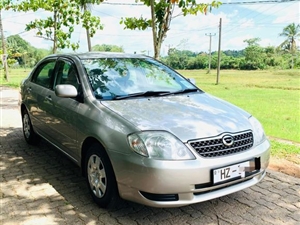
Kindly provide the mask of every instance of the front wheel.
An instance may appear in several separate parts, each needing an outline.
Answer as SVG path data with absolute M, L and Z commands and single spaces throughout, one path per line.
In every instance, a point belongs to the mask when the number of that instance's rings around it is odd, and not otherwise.
M 38 135 L 34 132 L 32 124 L 28 113 L 26 109 L 24 109 L 22 113 L 22 122 L 23 134 L 25 139 L 28 144 L 32 144 L 33 145 L 38 143 L 40 139 Z
M 112 166 L 108 157 L 104 149 L 98 144 L 93 144 L 89 149 L 86 156 L 85 165 L 85 171 L 86 179 L 88 187 L 93 199 L 100 207 L 105 208 L 115 208 L 119 200 L 119 195 L 115 177 Z

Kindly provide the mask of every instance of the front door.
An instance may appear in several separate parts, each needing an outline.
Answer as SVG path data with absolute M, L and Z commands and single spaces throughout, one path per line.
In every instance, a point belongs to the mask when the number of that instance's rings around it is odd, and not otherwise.
M 55 137 L 55 144 L 57 145 L 70 156 L 74 159 L 78 159 L 80 154 L 78 144 L 77 136 L 78 128 L 78 110 L 82 103 L 75 98 L 62 98 L 55 95 L 52 98 L 52 110 L 50 115 L 52 124 L 51 125 L 52 133 Z M 80 84 L 76 67 L 72 61 L 65 59 L 60 58 L 57 62 L 56 75 L 56 79 L 54 85 L 54 87 L 59 84 L 67 84 L 75 86 L 79 91 Z

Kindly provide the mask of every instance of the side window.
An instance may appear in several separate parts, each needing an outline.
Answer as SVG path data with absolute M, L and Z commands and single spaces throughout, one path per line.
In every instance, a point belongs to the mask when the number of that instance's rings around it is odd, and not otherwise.
M 54 78 L 54 73 L 55 61 L 53 60 L 54 61 L 50 61 L 43 64 L 37 69 L 32 81 L 37 84 L 42 86 L 46 88 L 52 88 L 52 86 Z
M 56 85 L 61 84 L 70 84 L 76 87 L 77 90 L 79 85 L 78 79 L 76 67 L 74 64 L 68 61 L 60 61 L 59 63 L 58 74 L 56 82 Z

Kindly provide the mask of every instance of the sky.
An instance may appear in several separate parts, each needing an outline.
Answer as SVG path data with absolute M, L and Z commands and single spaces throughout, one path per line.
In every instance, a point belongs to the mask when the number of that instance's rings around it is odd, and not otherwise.
M 173 19 L 169 30 L 162 46 L 161 55 L 166 55 L 169 48 L 175 48 L 181 50 L 189 50 L 195 52 L 208 52 L 209 48 L 210 35 L 212 35 L 211 50 L 218 51 L 219 31 L 220 18 L 222 19 L 221 34 L 221 50 L 239 50 L 244 49 L 247 45 L 244 40 L 252 38 L 260 38 L 259 44 L 264 47 L 271 46 L 278 46 L 283 42 L 284 38 L 279 36 L 284 27 L 292 23 L 300 24 L 300 0 L 280 0 L 277 2 L 263 3 L 258 0 L 221 0 L 222 4 L 218 9 L 214 9 L 206 15 L 199 14 L 196 16 L 178 16 Z M 122 46 L 126 53 L 143 53 L 153 56 L 153 45 L 151 28 L 144 31 L 135 31 L 124 29 L 124 25 L 119 24 L 122 17 L 145 17 L 150 18 L 150 8 L 140 5 L 134 5 L 135 0 L 106 0 L 103 4 L 91 7 L 93 15 L 100 17 L 101 22 L 104 26 L 104 30 L 99 30 L 92 39 L 92 45 L 100 44 L 106 44 Z M 22 12 L 2 11 L 3 28 L 6 36 L 18 34 L 33 46 L 39 48 L 51 49 L 52 42 L 36 37 L 34 30 L 30 31 L 25 31 L 25 24 L 35 19 L 46 17 L 47 12 L 39 10 L 36 12 Z M 77 26 L 72 36 L 73 42 L 79 42 L 80 47 L 76 52 L 87 52 L 87 47 L 86 34 L 84 29 Z M 179 15 L 178 8 L 173 15 Z M 211 2 L 207 0 L 197 1 L 200 2 Z M 244 2 L 255 2 L 251 4 Z M 69 52 L 72 50 L 63 50 Z

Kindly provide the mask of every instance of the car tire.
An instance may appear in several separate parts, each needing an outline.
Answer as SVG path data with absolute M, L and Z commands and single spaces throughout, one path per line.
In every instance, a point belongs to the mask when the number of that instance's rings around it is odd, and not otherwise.
M 105 151 L 100 144 L 93 144 L 89 149 L 86 155 L 85 162 L 85 175 L 89 191 L 92 196 L 93 200 L 102 208 L 116 208 L 120 200 L 115 175 L 110 161 Z
M 22 126 L 23 134 L 25 139 L 28 144 L 35 145 L 39 142 L 40 138 L 34 131 L 31 121 L 30 117 L 27 110 L 25 108 L 22 112 Z

